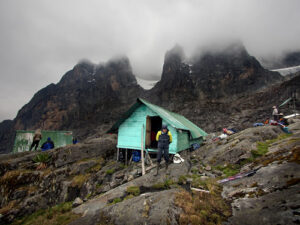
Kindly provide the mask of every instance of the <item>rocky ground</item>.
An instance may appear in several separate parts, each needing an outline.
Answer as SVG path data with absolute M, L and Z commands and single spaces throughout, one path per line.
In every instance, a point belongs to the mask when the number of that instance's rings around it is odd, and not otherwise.
M 141 167 L 137 164 L 125 165 L 115 161 L 115 151 L 116 139 L 114 135 L 91 139 L 78 145 L 69 146 L 47 152 L 48 157 L 43 156 L 39 153 L 23 153 L 16 155 L 2 155 L 0 161 L 0 182 L 1 186 L 0 201 L 1 205 L 0 214 L 0 224 L 38 224 L 42 222 L 48 224 L 205 224 L 297 224 L 300 220 L 299 182 L 300 178 L 300 120 L 294 119 L 289 127 L 293 134 L 285 134 L 278 126 L 266 126 L 246 129 L 235 134 L 224 140 L 213 141 L 213 135 L 207 138 L 205 145 L 193 152 L 181 153 L 186 162 L 179 164 L 170 164 L 168 176 L 165 169 L 161 168 L 158 176 L 154 176 L 156 168 L 147 165 L 147 174 L 141 177 Z M 218 180 L 248 171 L 255 171 L 249 176 L 219 184 Z

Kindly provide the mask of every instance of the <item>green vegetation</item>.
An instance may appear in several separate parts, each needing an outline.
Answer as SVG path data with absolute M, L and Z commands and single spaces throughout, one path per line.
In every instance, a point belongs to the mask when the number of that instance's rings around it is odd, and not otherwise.
M 195 174 L 198 173 L 199 170 L 197 168 L 193 168 L 192 167 L 191 172 Z
M 181 175 L 178 179 L 178 184 L 185 184 L 187 180 L 187 177 L 183 175 Z
M 88 199 L 92 197 L 92 193 L 90 193 L 86 195 L 86 199 Z
M 13 187 L 20 183 L 21 182 L 23 182 L 19 180 L 21 179 L 16 179 L 21 176 L 24 177 L 29 177 L 33 175 L 33 171 L 29 170 L 25 170 L 21 169 L 20 170 L 16 170 L 8 171 L 1 177 L 0 178 L 0 183 L 1 185 L 5 185 L 9 187 Z
M 129 194 L 136 196 L 138 196 L 140 193 L 140 188 L 137 186 L 130 186 L 129 188 L 128 186 L 126 192 Z
M 112 175 L 115 171 L 114 169 L 109 169 L 107 170 L 106 171 L 107 176 L 108 175 Z
M 119 165 L 120 170 L 121 169 L 124 169 L 128 167 L 128 166 L 122 163 L 122 164 Z
M 75 219 L 81 216 L 79 215 L 74 214 L 71 212 L 72 206 L 72 202 L 66 202 L 47 209 L 38 210 L 38 211 L 28 216 L 22 217 L 24 218 L 17 219 L 11 224 L 14 225 L 38 225 L 42 224 L 53 225 L 64 225 L 68 224 Z
M 161 190 L 164 189 L 170 189 L 170 186 L 174 184 L 174 181 L 171 179 L 167 179 L 163 182 L 159 183 L 157 183 L 153 185 L 152 186 L 153 189 Z
M 269 140 L 267 140 L 264 142 L 257 142 L 257 149 L 251 151 L 253 158 L 255 158 L 260 157 L 264 155 L 268 152 L 268 147 L 269 149 L 270 145 L 280 140 L 286 139 L 287 138 L 291 136 L 293 134 L 280 134 L 277 138 Z
M 34 162 L 39 163 L 47 163 L 51 160 L 51 156 L 47 153 L 40 153 L 36 155 L 33 159 Z
M 214 179 L 206 179 L 203 185 L 207 187 L 210 192 L 209 194 L 201 192 L 195 192 L 192 194 L 184 190 L 180 191 L 176 196 L 175 200 L 175 204 L 180 207 L 183 211 L 179 217 L 179 225 L 185 225 L 192 224 L 190 225 L 207 224 L 223 224 L 221 223 L 231 216 L 231 206 L 221 197 L 222 187 L 216 183 Z
M 121 198 L 116 198 L 114 199 L 113 200 L 111 204 L 115 204 L 123 201 L 122 200 Z
M 134 195 L 130 194 L 131 195 L 127 195 L 124 199 L 125 200 L 130 199 L 136 197 Z
M 196 159 L 192 159 L 192 164 L 197 164 L 198 162 L 198 160 Z
M 252 154 L 253 158 L 255 158 L 265 155 L 268 151 L 269 144 L 266 142 L 257 142 L 257 148 L 256 150 L 252 150 L 251 153 Z
M 219 170 L 223 172 L 225 174 L 225 178 L 226 177 L 232 176 L 238 173 L 240 168 L 240 165 L 235 165 L 229 164 L 225 166 L 222 166 L 221 165 L 214 167 L 214 168 Z
M 94 173 L 99 171 L 102 167 L 103 166 L 99 163 L 97 163 L 97 164 L 86 170 L 85 172 L 90 173 Z
M 76 187 L 76 186 L 80 188 L 89 178 L 90 176 L 90 174 L 82 174 L 78 175 L 74 177 L 73 176 L 72 183 L 72 187 Z

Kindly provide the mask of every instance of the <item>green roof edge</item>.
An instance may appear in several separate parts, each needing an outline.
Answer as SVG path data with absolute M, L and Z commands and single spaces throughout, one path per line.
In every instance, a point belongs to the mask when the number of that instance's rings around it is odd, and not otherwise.
M 132 113 L 132 112 L 142 104 L 146 105 L 148 107 L 155 112 L 161 117 L 165 120 L 173 127 L 177 129 L 187 130 L 190 131 L 192 138 L 195 139 L 200 137 L 204 137 L 208 134 L 192 122 L 183 116 L 179 114 L 169 111 L 159 106 L 153 104 L 141 98 L 137 98 L 137 102 L 125 112 L 121 118 L 113 125 L 109 131 L 106 131 L 109 133 L 116 132 L 121 123 L 125 121 Z

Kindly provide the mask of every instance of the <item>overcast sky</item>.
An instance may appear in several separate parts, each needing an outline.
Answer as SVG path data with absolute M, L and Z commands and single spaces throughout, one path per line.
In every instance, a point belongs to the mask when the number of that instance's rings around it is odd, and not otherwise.
M 30 100 L 35 92 L 51 83 L 57 83 L 63 74 L 72 68 L 80 59 L 88 59 L 95 63 L 104 62 L 112 57 L 120 55 L 128 55 L 135 73 L 139 78 L 151 79 L 160 77 L 165 52 L 176 44 L 183 46 L 187 56 L 192 55 L 196 49 L 203 48 L 208 45 L 225 43 L 231 40 L 241 40 L 252 55 L 259 56 L 279 56 L 282 52 L 300 49 L 300 0 L 215 0 L 131 0 L 0 0 L 0 7 L 0 110 L 0 121 L 14 118 L 20 108 Z

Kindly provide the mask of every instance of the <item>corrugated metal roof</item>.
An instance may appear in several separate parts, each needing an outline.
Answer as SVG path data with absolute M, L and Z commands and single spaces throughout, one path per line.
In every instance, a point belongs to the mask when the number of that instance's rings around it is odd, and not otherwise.
M 183 116 L 173 112 L 169 111 L 158 106 L 150 103 L 144 99 L 138 98 L 136 103 L 118 120 L 108 132 L 112 132 L 116 131 L 123 121 L 125 121 L 132 114 L 134 110 L 140 106 L 142 104 L 146 105 L 148 107 L 155 112 L 163 119 L 168 122 L 171 126 L 177 129 L 187 130 L 190 131 L 192 138 L 195 139 L 201 137 L 203 137 L 207 135 L 207 133 L 190 121 Z

